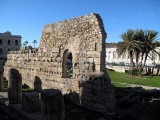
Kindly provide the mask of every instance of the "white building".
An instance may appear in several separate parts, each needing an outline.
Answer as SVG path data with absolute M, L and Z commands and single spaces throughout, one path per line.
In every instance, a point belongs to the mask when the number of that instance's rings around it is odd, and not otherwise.
M 120 56 L 119 57 L 116 50 L 117 48 L 115 43 L 106 43 L 106 63 L 109 64 L 115 65 L 113 64 L 124 65 L 122 64 L 128 65 L 130 64 L 130 60 L 128 54 L 126 53 Z M 154 55 L 155 59 L 155 61 L 151 60 L 148 56 L 146 63 L 146 65 L 150 65 L 154 63 L 159 64 L 160 64 L 160 56 L 159 54 L 155 54 L 157 55 Z M 160 53 L 160 47 L 157 47 L 156 50 L 157 51 Z M 135 58 L 134 61 L 135 63 Z M 151 52 L 150 54 L 152 54 Z

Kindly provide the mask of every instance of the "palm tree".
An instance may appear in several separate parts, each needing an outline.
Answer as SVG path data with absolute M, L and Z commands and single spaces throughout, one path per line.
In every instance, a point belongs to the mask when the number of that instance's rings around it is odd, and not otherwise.
M 25 47 L 25 43 L 23 43 L 24 48 Z
M 138 45 L 138 49 L 137 46 L 134 51 L 135 51 L 135 58 L 136 62 L 135 66 L 137 70 L 139 69 L 142 64 L 143 58 L 141 55 L 142 55 L 142 52 L 143 48 L 142 50 L 143 46 L 144 35 L 144 31 L 141 29 L 139 30 L 138 28 L 136 31 L 135 29 L 135 33 L 134 37 L 135 35 L 134 39 L 137 41 Z M 141 57 L 141 61 L 139 64 L 140 56 Z
M 128 31 L 122 34 L 120 35 L 122 36 L 120 36 L 123 41 L 118 43 L 117 47 L 117 51 L 118 55 L 122 55 L 122 54 L 127 52 L 129 56 L 131 65 L 131 69 L 133 72 L 134 65 L 133 58 L 135 51 L 135 49 L 139 49 L 140 47 L 139 48 L 140 42 L 135 39 L 135 31 L 131 29 L 128 29 L 130 30 L 126 30 Z
M 144 59 L 143 68 L 145 66 L 147 58 L 148 57 L 150 52 L 156 52 L 155 49 L 156 47 L 160 47 L 158 46 L 160 45 L 158 41 L 157 42 L 158 32 L 156 31 L 150 30 L 146 30 L 144 33 L 144 38 L 145 36 L 144 41 L 143 45 L 144 43 L 143 51 L 142 51 L 144 55 Z
M 145 32 L 144 30 L 144 35 L 143 46 L 142 55 L 143 55 L 142 57 L 144 58 L 144 62 L 142 68 L 144 68 L 146 64 L 147 57 L 149 57 L 152 61 L 153 59 L 154 64 L 155 63 L 154 56 L 152 55 L 159 54 L 155 49 L 156 48 L 160 46 L 160 44 L 157 40 L 158 34 L 158 32 L 153 30 L 146 30 Z M 147 74 L 152 74 L 152 72 L 148 72 Z M 153 72 L 154 68 L 154 66 L 152 69 Z
M 27 46 L 28 42 L 29 41 L 25 41 L 25 45 Z
M 34 44 L 34 50 L 35 48 L 35 44 L 38 42 L 35 40 L 34 39 L 32 43 Z
M 136 70 L 136 74 L 144 68 L 146 63 L 147 57 L 151 58 L 151 59 L 155 58 L 149 54 L 152 52 L 154 56 L 154 53 L 160 54 L 155 50 L 155 48 L 160 46 L 160 43 L 158 42 L 157 41 L 158 33 L 157 31 L 149 30 L 143 31 L 145 30 L 141 30 L 143 29 L 137 30 L 139 29 L 135 30 L 130 29 L 125 32 L 126 33 L 121 34 L 121 37 L 123 41 L 118 43 L 117 47 L 117 51 L 118 55 L 121 55 L 126 53 L 127 51 L 130 58 L 131 67 L 132 73 L 133 71 L 134 64 L 133 59 L 134 54 L 135 56 L 136 63 L 135 66 Z M 140 66 L 139 63 L 139 59 L 140 61 Z M 140 59 L 141 56 L 141 61 Z

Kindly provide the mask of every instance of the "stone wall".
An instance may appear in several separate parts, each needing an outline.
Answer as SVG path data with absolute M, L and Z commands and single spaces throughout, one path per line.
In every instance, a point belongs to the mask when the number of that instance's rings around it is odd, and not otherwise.
M 105 42 L 106 34 L 103 27 L 103 23 L 101 17 L 97 14 L 89 14 L 84 16 L 83 16 L 69 20 L 62 21 L 57 23 L 46 25 L 43 30 L 40 43 L 38 50 L 30 49 L 25 48 L 20 51 L 11 52 L 7 56 L 7 61 L 4 67 L 4 75 L 8 80 L 8 71 L 12 68 L 17 69 L 22 76 L 22 82 L 28 85 L 33 88 L 38 77 L 38 79 L 41 84 L 42 89 L 53 88 L 61 90 L 63 94 L 68 94 L 75 93 L 79 96 L 81 93 L 81 81 L 88 81 L 89 77 L 87 76 L 95 76 L 103 73 L 103 77 L 104 81 L 99 80 L 99 82 L 96 86 L 101 88 L 105 86 L 107 92 L 102 89 L 98 89 L 100 96 L 91 95 L 97 99 L 101 98 L 106 99 L 108 103 L 112 102 L 113 104 L 110 105 L 110 107 L 106 106 L 106 110 L 109 109 L 114 109 L 114 97 L 113 91 L 110 80 L 106 72 L 105 63 Z M 70 53 L 72 56 L 72 73 L 71 77 L 67 76 L 68 72 L 68 58 L 67 58 Z M 90 87 L 90 89 L 96 92 L 98 90 L 93 90 L 93 87 Z M 88 103 L 90 99 L 84 97 Z M 81 99 L 78 97 L 77 101 Z M 101 94 L 105 94 L 105 98 L 103 95 Z

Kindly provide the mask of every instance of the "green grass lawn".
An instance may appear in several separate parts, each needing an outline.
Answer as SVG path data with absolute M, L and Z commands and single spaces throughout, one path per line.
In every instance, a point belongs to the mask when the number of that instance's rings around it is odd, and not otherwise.
M 113 83 L 112 81 L 112 85 L 114 85 L 116 87 L 121 87 L 119 88 L 123 87 L 121 88 L 127 87 L 131 87 L 129 85 L 125 84 L 117 83 Z
M 119 82 L 132 84 L 141 85 L 155 87 L 160 87 L 160 76 L 146 76 L 140 77 L 130 76 L 129 74 L 125 73 L 121 73 L 114 71 L 109 71 L 108 69 L 108 72 L 112 82 Z
M 6 80 L 4 80 L 4 89 L 8 89 L 8 81 Z

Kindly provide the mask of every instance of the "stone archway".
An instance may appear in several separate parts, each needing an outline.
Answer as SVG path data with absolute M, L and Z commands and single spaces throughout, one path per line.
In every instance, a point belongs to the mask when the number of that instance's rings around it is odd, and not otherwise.
M 73 61 L 72 52 L 71 52 L 67 49 L 66 49 L 63 54 L 63 58 L 62 69 L 62 77 L 65 78 L 71 78 L 73 73 L 73 62 L 72 64 Z

